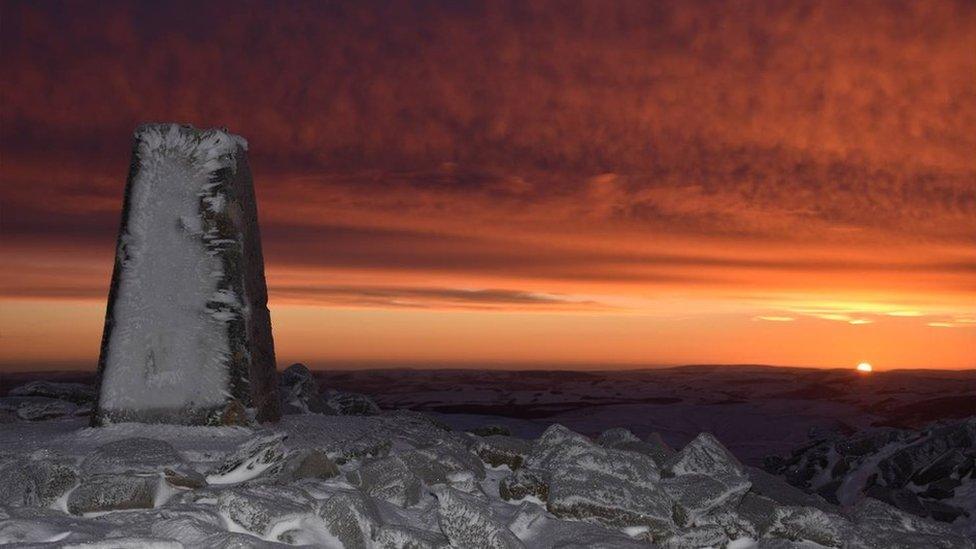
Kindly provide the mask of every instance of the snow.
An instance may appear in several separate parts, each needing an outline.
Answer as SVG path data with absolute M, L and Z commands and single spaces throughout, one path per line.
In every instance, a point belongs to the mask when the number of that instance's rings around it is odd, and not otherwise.
M 70 417 L 34 422 L 20 421 L 0 425 L 0 485 L 7 478 L 3 451 L 15 456 L 21 482 L 39 482 L 52 464 L 70 466 L 78 475 L 56 498 L 0 504 L 0 544 L 52 543 L 112 547 L 282 547 L 296 544 L 331 548 L 444 547 L 611 548 L 666 547 L 875 547 L 866 541 L 882 539 L 893 547 L 973 547 L 944 525 L 902 513 L 884 503 L 862 504 L 853 513 L 798 495 L 781 479 L 741 465 L 714 436 L 699 433 L 660 464 L 646 452 L 654 437 L 642 439 L 617 429 L 596 440 L 558 424 L 525 440 L 498 434 L 484 437 L 441 428 L 421 414 L 388 411 L 374 416 L 306 414 L 285 416 L 278 425 L 250 428 L 124 423 L 89 429 L 84 418 Z M 109 509 L 77 515 L 68 513 L 70 497 L 87 491 L 95 501 L 112 505 L 101 485 L 152 489 L 153 499 L 128 498 L 142 507 L 123 510 Z M 286 477 L 284 464 L 315 452 L 338 463 L 326 478 Z M 190 488 L 169 483 L 161 471 L 173 467 L 192 470 L 208 481 L 206 485 Z M 518 453 L 524 461 L 491 468 L 492 454 L 478 455 L 489 446 Z M 517 480 L 542 489 L 505 501 L 499 488 Z M 972 482 L 956 491 L 956 498 L 972 498 Z
M 217 289 L 222 266 L 203 233 L 206 224 L 201 219 L 201 197 L 209 198 L 210 208 L 223 207 L 224 196 L 208 196 L 213 172 L 233 166 L 237 147 L 247 145 L 241 138 L 219 131 L 198 132 L 172 124 L 143 126 L 137 133 L 139 169 L 131 183 L 126 231 L 120 238 L 121 270 L 113 312 L 114 326 L 109 338 L 99 406 L 108 411 L 203 409 L 221 406 L 226 401 L 228 381 L 226 363 L 229 350 L 225 322 L 234 317 L 224 312 L 208 314 L 207 301 L 239 305 L 239 299 Z

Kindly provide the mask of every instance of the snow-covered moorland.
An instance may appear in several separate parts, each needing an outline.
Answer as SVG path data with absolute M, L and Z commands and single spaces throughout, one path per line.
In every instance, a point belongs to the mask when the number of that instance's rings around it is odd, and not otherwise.
M 381 411 L 364 396 L 334 393 L 319 397 L 314 382 L 298 368 L 282 376 L 282 396 L 287 414 L 279 424 L 248 427 L 201 427 L 123 423 L 89 429 L 86 418 L 71 415 L 30 422 L 18 412 L 34 399 L 62 400 L 21 393 L 17 416 L 7 415 L 0 431 L 0 543 L 26 547 L 247 547 L 302 546 L 364 548 L 653 547 L 973 547 L 973 543 L 943 524 L 913 516 L 872 498 L 841 508 L 796 488 L 777 477 L 740 463 L 711 435 L 703 433 L 682 448 L 672 450 L 657 437 L 638 438 L 625 429 L 611 429 L 592 439 L 555 424 L 533 440 L 511 437 L 504 428 L 484 428 L 475 433 L 454 431 L 433 417 L 411 411 Z M 46 393 L 64 392 L 83 402 L 83 388 L 45 387 Z

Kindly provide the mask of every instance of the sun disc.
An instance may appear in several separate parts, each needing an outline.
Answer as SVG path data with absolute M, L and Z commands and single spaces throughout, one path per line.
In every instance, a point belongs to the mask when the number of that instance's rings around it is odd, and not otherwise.
M 862 362 L 857 365 L 856 370 L 860 372 L 872 372 L 873 368 L 871 364 L 866 362 Z

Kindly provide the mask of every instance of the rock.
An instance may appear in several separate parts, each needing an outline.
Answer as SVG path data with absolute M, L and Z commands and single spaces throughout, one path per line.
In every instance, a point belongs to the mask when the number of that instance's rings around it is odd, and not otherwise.
M 544 502 L 548 501 L 549 491 L 549 486 L 544 473 L 537 472 L 526 468 L 520 468 L 511 475 L 502 479 L 499 483 L 499 493 L 501 498 L 506 501 L 519 500 L 523 499 L 527 497 L 532 497 Z
M 279 385 L 290 387 L 298 387 L 301 389 L 300 394 L 309 399 L 319 394 L 317 381 L 308 367 L 301 363 L 294 363 L 279 374 Z
M 248 163 L 246 141 L 221 129 L 202 130 L 178 124 L 145 124 L 136 130 L 117 246 L 98 371 L 97 401 L 92 426 L 121 422 L 168 423 L 211 426 L 217 422 L 228 400 L 235 399 L 256 411 L 257 421 L 276 421 L 279 417 L 275 361 L 255 197 Z
M 81 405 L 90 405 L 95 399 L 95 392 L 93 387 L 88 384 L 56 382 L 37 380 L 15 387 L 8 392 L 8 396 L 24 396 L 45 397 L 70 402 Z
M 495 517 L 489 504 L 471 495 L 446 487 L 441 487 L 435 490 L 438 501 L 438 518 L 441 529 L 453 546 L 474 549 L 509 549 L 524 548 L 523 543 L 504 525 Z
M 631 452 L 604 448 L 593 443 L 588 439 L 557 424 L 548 428 L 538 440 L 526 462 L 526 466 L 537 470 L 551 473 L 558 472 L 560 477 L 584 480 L 592 473 L 613 477 L 625 482 L 641 485 L 651 485 L 660 478 L 660 473 L 654 461 L 648 456 Z
M 700 549 L 718 547 L 723 547 L 730 541 L 722 528 L 714 525 L 707 525 L 705 526 L 695 526 L 687 528 L 664 539 L 659 543 L 660 547 L 667 549 Z
M 960 449 L 952 449 L 925 466 L 914 474 L 911 480 L 913 484 L 920 486 L 926 485 L 948 479 L 962 467 L 970 458 Z
M 596 445 L 587 438 L 558 425 L 552 425 L 540 436 L 524 465 L 525 473 L 521 474 L 522 468 L 499 486 L 500 493 L 504 499 L 516 499 L 520 496 L 545 494 L 547 509 L 556 516 L 577 520 L 589 520 L 615 527 L 646 527 L 658 534 L 670 531 L 673 525 L 672 512 L 674 503 L 658 484 L 659 472 L 653 459 L 643 454 L 606 448 Z
M 928 500 L 923 500 L 922 504 L 925 508 L 929 516 L 936 521 L 952 523 L 960 517 L 968 516 L 968 513 L 962 509 L 945 503 L 940 501 Z
M 247 426 L 252 423 L 243 404 L 237 399 L 231 398 L 226 404 L 220 414 L 219 421 L 219 425 L 224 426 Z
M 286 435 L 279 433 L 266 433 L 246 442 L 235 451 L 226 456 L 222 461 L 207 474 L 207 481 L 212 484 L 228 484 L 237 483 L 256 478 L 268 470 L 284 461 L 285 451 L 283 444 Z
M 838 515 L 829 514 L 814 508 L 806 507 L 777 507 L 774 522 L 767 535 L 794 541 L 811 541 L 827 547 L 841 547 L 843 543 L 853 538 L 854 527 L 847 521 Z
M 697 473 L 714 476 L 719 473 L 726 473 L 739 477 L 746 477 L 744 470 L 740 462 L 709 433 L 701 433 L 667 461 L 664 468 L 674 475 Z
M 924 520 L 899 510 L 891 506 L 867 497 L 853 509 L 852 518 L 857 528 L 858 540 L 862 547 L 874 548 L 908 549 L 921 547 L 932 548 L 973 548 L 973 543 L 962 535 L 936 522 Z
M 402 461 L 407 468 L 423 482 L 426 486 L 434 486 L 440 484 L 450 485 L 451 472 L 447 467 L 426 454 L 415 449 L 399 453 L 395 456 Z
M 163 472 L 165 481 L 172 486 L 181 488 L 194 489 L 199 489 L 207 486 L 206 477 L 200 473 L 188 467 L 176 470 L 168 468 L 164 468 Z
M 339 475 L 340 471 L 337 465 L 322 451 L 313 449 L 303 449 L 290 453 L 273 474 L 275 481 L 280 484 L 286 484 L 304 479 L 318 479 L 322 480 L 332 478 Z
M 77 473 L 68 463 L 45 451 L 42 451 L 26 458 L 12 455 L 0 456 L 0 505 L 29 506 L 49 506 L 71 488 L 77 482 Z
M 680 526 L 687 521 L 694 521 L 715 509 L 724 506 L 736 506 L 743 496 L 751 487 L 751 483 L 742 466 L 715 438 L 704 432 L 666 461 L 665 471 L 671 475 L 661 481 L 662 489 L 681 507 L 674 517 Z
M 459 444 L 445 441 L 437 445 L 419 448 L 415 451 L 446 470 L 448 483 L 459 489 L 461 484 L 472 484 L 485 479 L 486 473 L 483 463 L 478 457 Z M 465 492 L 471 489 L 461 489 Z
M 777 502 L 767 497 L 749 492 L 744 495 L 737 507 L 732 521 L 721 521 L 729 526 L 727 533 L 737 529 L 749 537 L 757 538 L 766 534 L 774 525 L 777 515 Z
M 59 548 L 89 542 L 96 538 L 103 537 L 107 534 L 106 528 L 99 524 L 49 509 L 29 507 L 10 507 L 0 511 L 0 546 L 14 548 L 28 547 Z M 56 545 L 49 541 L 54 539 L 58 540 Z
M 19 418 L 16 413 L 10 410 L 0 408 L 0 424 L 12 423 L 18 420 Z
M 739 514 L 738 509 L 723 507 L 715 510 L 697 519 L 695 526 L 715 526 L 721 529 L 729 540 L 736 540 L 742 538 L 760 539 L 759 527 L 750 519 Z M 775 511 L 771 511 L 771 516 L 775 515 Z
M 754 467 L 745 466 L 744 469 L 751 484 L 750 491 L 754 493 L 771 499 L 780 505 L 791 506 L 805 506 L 814 507 L 826 512 L 838 513 L 838 507 L 825 501 L 821 498 L 803 491 L 791 485 L 781 478 Z
M 33 421 L 42 421 L 67 416 L 82 415 L 88 412 L 88 408 L 79 406 L 71 402 L 40 396 L 13 396 L 0 398 L 0 409 L 20 420 Z
M 361 465 L 359 469 L 349 472 L 346 477 L 351 484 L 360 488 L 366 495 L 384 500 L 404 508 L 417 504 L 420 500 L 423 487 L 421 480 L 399 456 L 390 456 L 382 458 L 371 460 Z
M 198 539 L 196 543 L 186 544 L 186 549 L 286 549 L 293 546 L 289 544 L 275 543 L 261 539 L 244 533 L 222 532 L 221 533 L 213 534 L 204 538 Z
M 922 479 L 931 481 L 943 476 L 954 467 L 955 463 L 939 463 L 940 459 L 955 450 L 976 448 L 976 416 L 966 420 L 934 428 L 926 431 L 920 439 L 893 453 L 879 462 L 877 466 L 884 485 L 895 488 L 904 487 L 917 473 Z M 937 470 L 924 474 L 925 470 L 935 466 Z
M 39 488 L 34 474 L 27 460 L 13 455 L 0 456 L 0 504 L 18 506 L 30 506 L 39 505 L 40 501 Z
M 379 415 L 381 412 L 377 404 L 369 397 L 363 394 L 346 392 L 332 391 L 326 396 L 325 405 L 335 413 L 339 415 L 355 415 L 360 416 Z
M 274 487 L 262 486 L 247 486 L 228 489 L 221 492 L 218 498 L 217 506 L 221 513 L 240 527 L 261 537 L 267 537 L 275 526 L 313 513 L 310 497 L 303 491 L 297 488 L 278 486 Z
M 188 468 L 187 464 L 179 453 L 167 442 L 155 439 L 136 437 L 110 442 L 99 447 L 85 458 L 81 466 L 82 472 L 87 475 L 124 473 L 153 473 L 161 471 L 165 468 L 178 469 Z
M 487 437 L 495 435 L 508 436 L 512 436 L 511 431 L 506 426 L 494 424 L 487 425 L 468 430 L 473 435 L 481 437 Z
M 665 443 L 658 433 L 652 433 L 645 441 L 641 440 L 629 430 L 624 428 L 615 428 L 608 430 L 601 434 L 597 441 L 603 447 L 640 453 L 651 457 L 658 466 L 663 466 L 676 452 Z
M 351 491 L 337 493 L 321 504 L 318 510 L 318 515 L 324 520 L 329 531 L 340 540 L 346 549 L 369 549 L 374 532 L 380 528 L 381 524 L 379 512 L 374 502 L 359 492 Z
M 673 512 L 674 503 L 663 490 L 655 486 L 643 486 L 621 481 L 618 477 L 593 473 L 587 479 L 565 478 L 558 475 L 550 476 L 547 510 L 563 519 L 595 521 L 605 525 L 621 528 L 632 527 L 645 527 L 656 537 L 670 532 L 674 529 Z
M 788 482 L 807 492 L 816 493 L 831 502 L 851 506 L 865 496 L 878 499 L 918 516 L 950 521 L 958 519 L 954 504 L 973 466 L 973 455 L 976 451 L 976 417 L 967 419 L 940 424 L 921 431 L 884 428 L 846 438 L 823 440 L 796 450 L 784 463 L 781 469 Z M 786 492 L 777 487 L 777 499 L 785 504 L 814 506 L 829 513 L 833 509 L 814 499 L 803 501 L 798 497 L 788 496 L 789 501 L 780 496 Z M 945 500 L 947 507 L 932 504 L 933 500 Z M 750 472 L 750 477 L 757 483 L 756 475 Z
M 532 444 L 526 440 L 503 435 L 486 435 L 474 441 L 472 449 L 483 461 L 493 467 L 506 466 L 513 471 L 519 468 L 532 451 Z
M 644 549 L 649 547 L 645 541 L 636 540 L 617 531 L 595 524 L 585 522 L 557 520 L 548 515 L 541 506 L 531 503 L 525 502 L 520 505 L 516 514 L 509 523 L 509 528 L 528 547 L 547 549 Z
M 290 366 L 279 375 L 279 396 L 283 409 L 288 413 L 305 413 L 316 412 L 320 413 L 324 411 L 319 396 L 318 383 L 309 369 L 304 364 L 296 363 Z
M 68 511 L 76 515 L 85 513 L 137 509 L 148 509 L 153 507 L 160 478 L 156 475 L 108 474 L 98 474 L 84 478 L 78 487 L 69 494 L 67 502 Z
M 397 525 L 383 525 L 377 530 L 374 545 L 379 549 L 440 549 L 449 547 L 448 539 L 439 532 L 433 532 Z
M 340 466 L 351 461 L 360 460 L 368 458 L 377 458 L 384 457 L 388 455 L 392 446 L 392 441 L 388 438 L 374 437 L 363 437 L 363 438 L 347 442 L 337 448 L 329 448 L 327 452 L 328 457 Z
M 726 506 L 735 506 L 750 488 L 751 484 L 746 477 L 741 477 L 725 474 L 713 476 L 695 473 L 662 479 L 661 486 L 671 499 L 682 507 L 683 515 L 682 523 L 689 520 L 693 521 L 719 507 Z

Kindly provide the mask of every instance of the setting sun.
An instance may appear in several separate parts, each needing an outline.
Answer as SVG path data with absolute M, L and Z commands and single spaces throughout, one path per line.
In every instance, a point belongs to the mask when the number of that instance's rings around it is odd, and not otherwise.
M 860 372 L 872 372 L 873 368 L 871 364 L 866 362 L 862 362 L 857 365 L 856 370 Z

